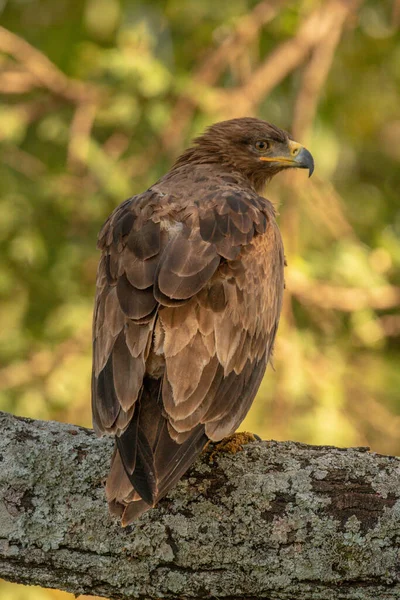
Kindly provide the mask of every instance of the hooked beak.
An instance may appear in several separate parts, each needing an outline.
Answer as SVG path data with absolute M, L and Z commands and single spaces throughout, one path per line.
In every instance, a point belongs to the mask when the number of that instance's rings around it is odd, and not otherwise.
M 261 161 L 282 163 L 283 166 L 298 168 L 305 168 L 309 170 L 309 176 L 310 178 L 314 170 L 314 161 L 310 152 L 304 147 L 298 143 L 291 140 L 288 143 L 288 151 L 287 155 L 283 155 L 268 157 L 260 157 Z
M 310 178 L 313 173 L 314 169 L 314 162 L 312 154 L 305 148 L 303 147 L 294 159 L 294 165 L 292 166 L 296 166 L 299 168 L 304 168 L 308 169 Z

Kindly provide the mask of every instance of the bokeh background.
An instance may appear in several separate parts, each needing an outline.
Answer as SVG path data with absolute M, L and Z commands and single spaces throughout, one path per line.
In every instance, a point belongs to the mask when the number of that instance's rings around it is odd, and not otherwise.
M 298 440 L 315 444 L 366 445 L 381 453 L 400 454 L 400 201 L 400 1 L 383 0 L 302 0 L 298 1 L 208 0 L 0 0 L 0 409 L 34 418 L 59 420 L 90 426 L 89 387 L 91 360 L 91 317 L 97 260 L 96 235 L 108 213 L 122 200 L 149 187 L 168 167 L 193 136 L 218 119 L 249 115 L 261 117 L 289 130 L 312 151 L 317 166 L 311 181 L 304 172 L 289 172 L 278 176 L 265 193 L 278 206 L 288 262 L 285 304 L 274 359 L 275 372 L 270 368 L 244 427 L 266 438 Z M 70 594 L 0 583 L 1 600 L 72 599 Z

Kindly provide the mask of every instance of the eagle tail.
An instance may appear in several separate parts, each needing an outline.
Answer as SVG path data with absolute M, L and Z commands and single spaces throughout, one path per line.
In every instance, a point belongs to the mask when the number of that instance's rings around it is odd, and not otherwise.
M 132 420 L 124 433 L 116 437 L 116 445 L 106 486 L 106 492 L 111 513 L 122 517 L 122 524 L 126 526 L 157 503 L 174 485 L 178 481 L 200 453 L 208 440 L 204 432 L 204 425 L 197 426 L 183 442 L 179 443 L 172 439 L 169 433 L 167 420 L 164 415 L 161 395 L 162 379 L 156 380 L 144 378 L 142 394 L 138 400 Z

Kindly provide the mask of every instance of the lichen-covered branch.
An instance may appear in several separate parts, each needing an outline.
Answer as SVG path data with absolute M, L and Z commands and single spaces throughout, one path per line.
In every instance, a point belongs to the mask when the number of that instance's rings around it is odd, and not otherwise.
M 294 443 L 256 442 L 247 445 L 239 453 L 206 452 L 172 493 L 133 525 L 124 529 L 109 517 L 103 491 L 103 480 L 107 472 L 113 445 L 111 439 L 97 439 L 92 431 L 67 424 L 27 420 L 0 413 L 0 577 L 12 581 L 119 599 L 196 598 L 311 600 L 369 599 L 390 600 L 400 598 L 400 460 L 355 448 L 342 450 L 331 447 L 317 447 Z

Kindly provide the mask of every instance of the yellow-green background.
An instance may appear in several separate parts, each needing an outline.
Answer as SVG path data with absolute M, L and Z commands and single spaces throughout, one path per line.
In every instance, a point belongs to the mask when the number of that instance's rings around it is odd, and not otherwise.
M 266 438 L 299 440 L 315 444 L 368 445 L 380 453 L 400 454 L 400 318 L 399 314 L 400 216 L 400 1 L 372 0 L 277 1 L 223 0 L 1 0 L 0 9 L 0 205 L 0 409 L 27 416 L 90 425 L 89 390 L 92 303 L 97 259 L 96 235 L 105 217 L 121 200 L 145 189 L 162 174 L 191 137 L 216 120 L 247 114 L 260 116 L 290 130 L 312 150 L 316 165 L 314 178 L 307 180 L 305 172 L 280 174 L 266 193 L 278 206 L 288 260 L 286 300 L 274 358 L 275 371 L 269 369 L 245 427 Z M 72 598 L 64 593 L 0 583 L 0 600 L 34 600 Z

